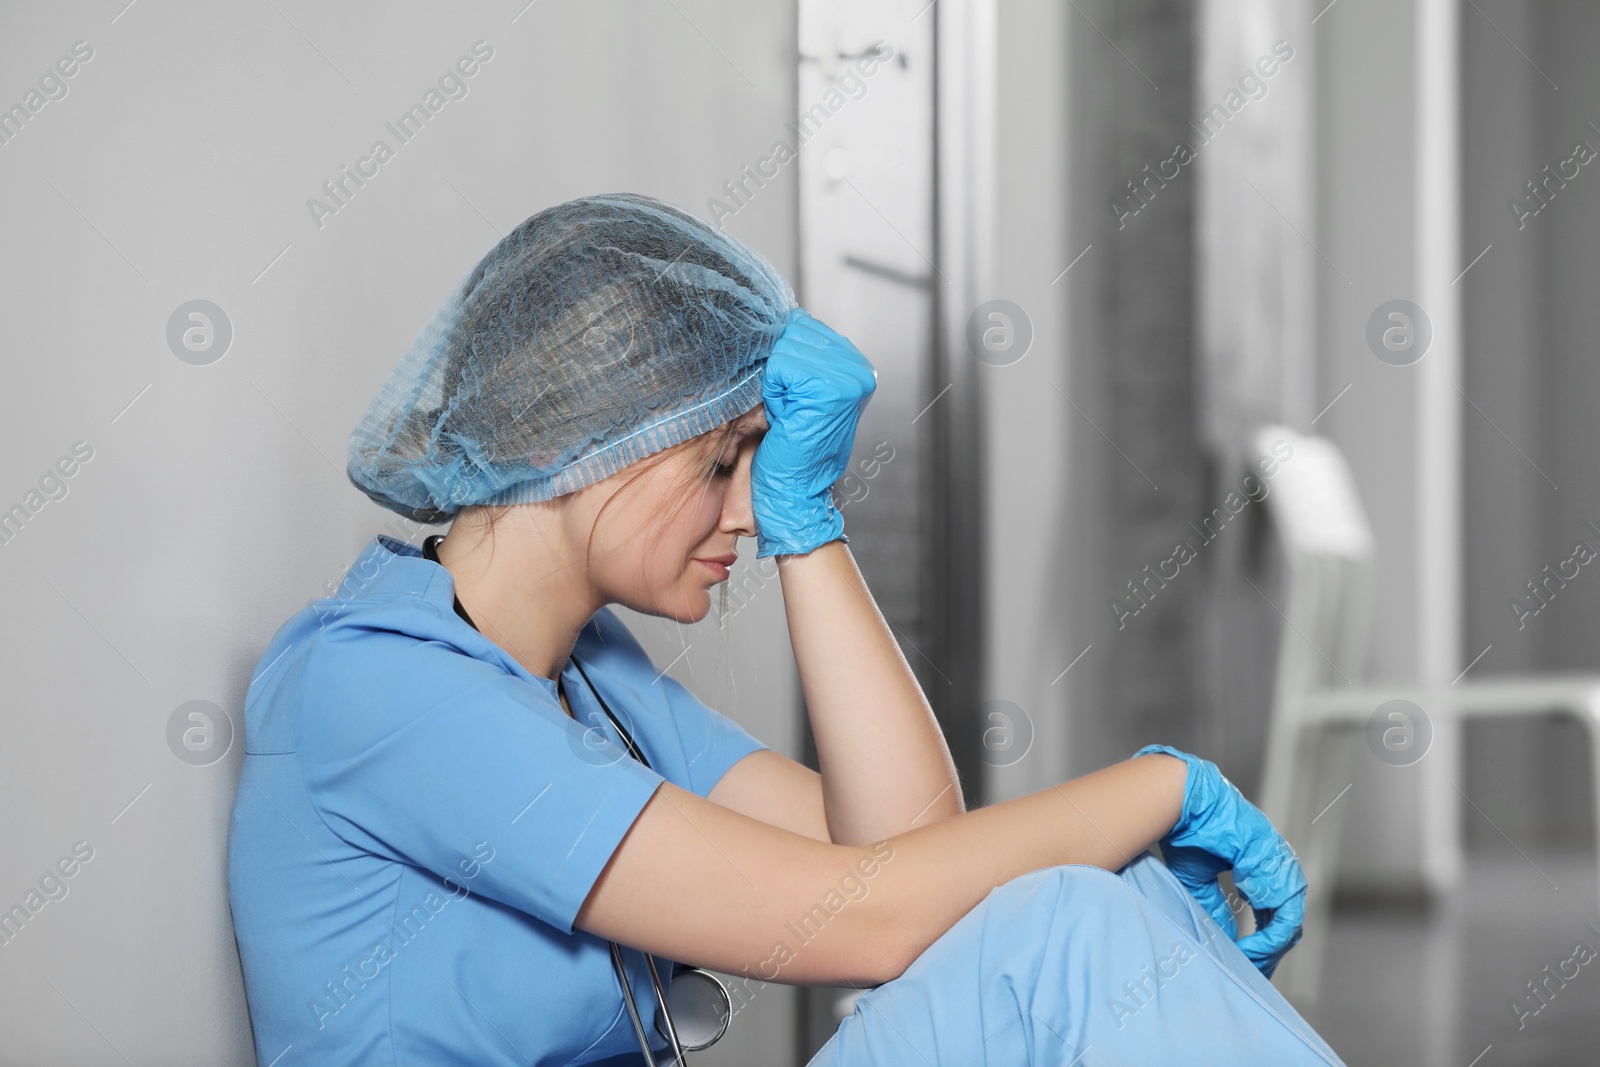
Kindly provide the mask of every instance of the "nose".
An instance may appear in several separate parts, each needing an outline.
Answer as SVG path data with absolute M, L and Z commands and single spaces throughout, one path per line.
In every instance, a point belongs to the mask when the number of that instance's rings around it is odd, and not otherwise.
M 751 468 L 757 443 L 750 441 L 741 446 L 734 473 L 723 499 L 723 505 L 718 527 L 719 531 L 737 536 L 756 537 L 756 529 L 751 498 Z

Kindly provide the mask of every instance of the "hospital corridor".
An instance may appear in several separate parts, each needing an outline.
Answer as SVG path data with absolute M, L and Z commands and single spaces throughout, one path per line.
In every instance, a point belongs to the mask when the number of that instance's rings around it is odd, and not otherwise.
M 1600 183 L 1600 6 L 1571 0 L 483 0 L 479 3 L 143 0 L 0 4 L 0 1067 L 1122 1067 L 1128 1065 L 1571 1067 L 1600 1062 Z

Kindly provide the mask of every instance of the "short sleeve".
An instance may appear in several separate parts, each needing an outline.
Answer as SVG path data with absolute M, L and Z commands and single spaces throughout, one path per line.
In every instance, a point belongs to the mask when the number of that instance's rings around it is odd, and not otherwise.
M 356 847 L 445 876 L 461 877 L 461 864 L 484 841 L 495 851 L 474 877 L 474 890 L 569 933 L 595 880 L 664 777 L 634 761 L 594 749 L 594 740 L 562 711 L 554 695 L 445 644 L 369 629 L 356 635 L 326 633 L 308 657 L 302 683 L 315 696 L 300 703 L 297 745 L 302 774 L 313 805 L 333 834 Z
M 703 797 L 707 796 L 726 772 L 741 759 L 755 751 L 769 748 L 732 719 L 705 704 L 689 689 L 657 668 L 624 622 L 608 606 L 597 613 L 595 621 L 606 656 L 621 656 L 627 664 L 622 673 L 642 679 L 644 687 L 657 686 L 663 691 L 671 729 L 675 730 L 682 749 L 687 781 L 674 783 Z

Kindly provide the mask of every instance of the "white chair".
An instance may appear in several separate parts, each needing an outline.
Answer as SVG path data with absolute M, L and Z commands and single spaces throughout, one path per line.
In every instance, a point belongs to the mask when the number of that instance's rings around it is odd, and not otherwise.
M 1563 713 L 1574 717 L 1587 727 L 1595 769 L 1600 773 L 1600 676 L 1507 676 L 1458 681 L 1448 686 L 1362 686 L 1373 585 L 1373 537 L 1347 464 L 1331 441 L 1268 425 L 1253 435 L 1254 455 L 1271 456 L 1273 444 L 1287 440 L 1293 447 L 1292 457 L 1280 463 L 1265 501 L 1283 551 L 1286 581 L 1280 608 L 1287 622 L 1280 640 L 1260 807 L 1293 846 L 1315 891 L 1308 895 L 1304 939 L 1283 959 L 1273 983 L 1288 999 L 1305 1008 L 1316 1001 L 1327 936 L 1331 891 L 1336 879 L 1343 804 L 1325 807 L 1351 778 L 1351 758 L 1376 758 L 1363 738 L 1377 708 L 1398 699 L 1417 705 L 1431 721 L 1449 727 L 1469 717 Z M 1403 744 L 1410 723 L 1398 718 L 1386 728 Z M 1429 789 L 1459 778 L 1456 767 L 1446 775 L 1428 775 Z M 1452 812 L 1459 802 L 1453 796 L 1432 798 Z M 1444 821 L 1451 834 L 1460 832 L 1458 819 Z M 1600 788 L 1596 789 L 1597 827 L 1600 831 Z

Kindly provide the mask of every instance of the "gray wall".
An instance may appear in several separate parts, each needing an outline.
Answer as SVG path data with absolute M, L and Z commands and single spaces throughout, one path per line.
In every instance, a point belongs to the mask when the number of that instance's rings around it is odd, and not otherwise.
M 710 0 L 636 3 L 327 6 L 280 0 L 275 4 L 144 3 L 9 5 L 0 16 L 0 101 L 8 106 L 80 39 L 94 55 L 0 152 L 6 418 L 0 436 L 0 506 L 11 507 L 81 440 L 94 454 L 0 551 L 0 636 L 6 685 L 0 712 L 0 902 L 9 907 L 80 840 L 94 856 L 0 953 L 0 1063 L 249 1063 L 250 1041 L 225 895 L 224 844 L 241 745 L 210 766 L 188 766 L 168 748 L 167 721 L 185 701 L 214 701 L 240 725 L 241 701 L 261 649 L 284 619 L 335 582 L 362 546 L 390 520 L 343 477 L 345 438 L 379 383 L 447 288 L 507 229 L 538 209 L 588 192 L 640 190 L 695 211 L 781 136 L 795 106 L 793 4 L 764 5 L 733 18 Z M 792 670 L 775 581 L 733 615 L 721 663 L 714 617 L 696 629 L 631 617 L 660 664 L 692 646 L 671 672 L 782 752 L 798 753 Z M 305 203 L 479 39 L 494 49 L 462 98 L 451 101 L 319 229 Z M 793 277 L 796 236 L 793 174 L 785 173 L 727 225 Z M 231 347 L 207 367 L 179 361 L 164 337 L 169 314 L 196 297 L 219 304 L 233 325 Z M 772 986 L 707 1062 L 749 1062 L 754 1049 L 787 1044 L 789 990 Z

